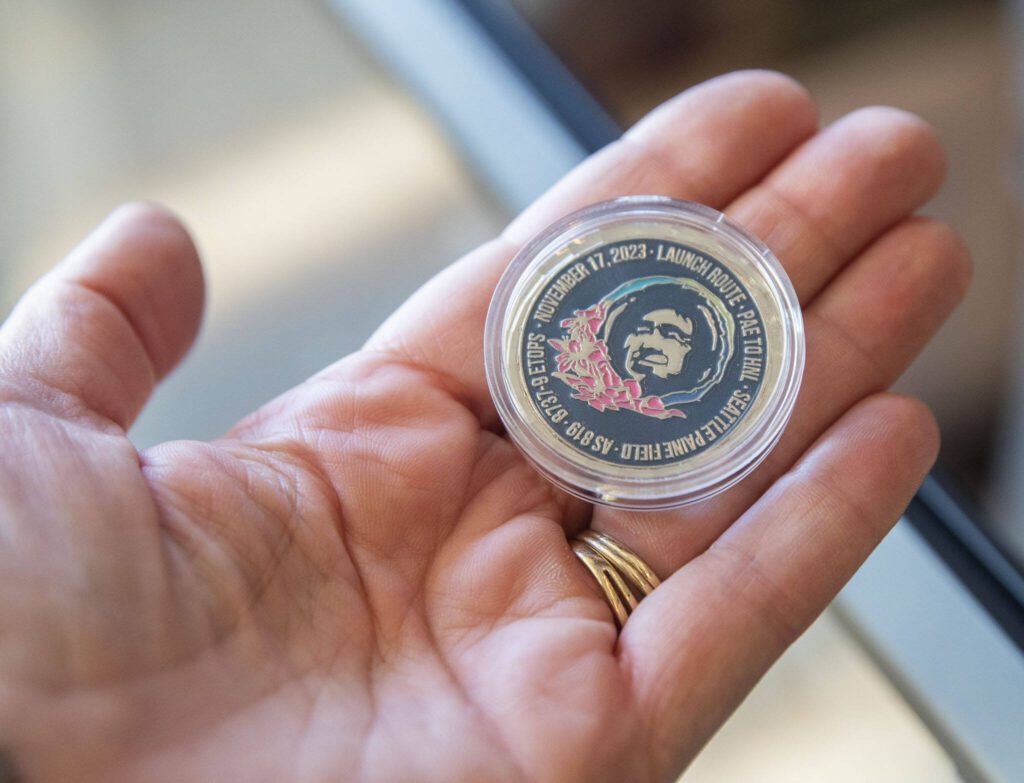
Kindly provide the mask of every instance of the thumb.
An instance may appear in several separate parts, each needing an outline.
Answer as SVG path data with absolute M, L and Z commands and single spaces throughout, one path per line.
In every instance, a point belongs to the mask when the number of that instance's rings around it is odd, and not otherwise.
M 202 271 L 195 246 L 183 226 L 167 210 L 148 204 L 132 204 L 117 209 L 59 265 L 35 284 L 19 302 L 0 331 L 0 400 L 27 402 L 35 407 L 44 406 L 63 418 L 87 418 L 100 425 L 112 422 L 126 430 L 138 415 L 158 381 L 176 365 L 194 341 L 201 319 L 204 294 Z

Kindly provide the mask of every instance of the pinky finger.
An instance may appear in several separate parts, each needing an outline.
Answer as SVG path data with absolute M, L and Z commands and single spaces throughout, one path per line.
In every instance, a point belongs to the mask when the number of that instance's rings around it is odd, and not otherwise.
M 637 703 L 659 735 L 653 739 L 666 771 L 692 757 L 792 641 L 823 611 L 900 516 L 937 456 L 938 432 L 930 411 L 918 401 L 890 394 L 879 394 L 862 401 L 834 424 L 774 486 L 706 551 L 683 568 L 641 603 L 625 627 L 620 640 L 621 662 L 632 677 Z

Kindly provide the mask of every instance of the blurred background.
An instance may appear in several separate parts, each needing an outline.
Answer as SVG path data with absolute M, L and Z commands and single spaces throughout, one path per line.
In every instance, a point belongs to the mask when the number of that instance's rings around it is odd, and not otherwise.
M 451 129 L 432 114 L 430 103 L 382 64 L 389 62 L 339 8 L 309 0 L 232 0 L 123 3 L 118 0 L 3 0 L 0 11 L 0 312 L 120 201 L 148 198 L 169 205 L 189 224 L 206 260 L 209 294 L 205 327 L 195 351 L 161 389 L 131 434 L 140 447 L 169 438 L 214 438 L 242 414 L 359 346 L 379 322 L 426 278 L 503 227 L 518 204 L 481 172 Z M 885 103 L 915 111 L 935 126 L 950 156 L 949 183 L 925 211 L 950 223 L 965 236 L 976 261 L 975 283 L 965 303 L 899 385 L 932 404 L 944 433 L 940 469 L 965 497 L 973 524 L 1018 566 L 1024 559 L 1024 325 L 1020 294 L 1020 7 L 992 1 L 745 0 L 513 0 L 515 10 L 623 127 L 678 91 L 715 74 L 743 67 L 776 67 L 802 80 L 815 94 L 825 122 L 864 104 Z M 687 781 L 953 781 L 965 774 L 841 619 L 830 611 L 789 652 L 699 758 Z

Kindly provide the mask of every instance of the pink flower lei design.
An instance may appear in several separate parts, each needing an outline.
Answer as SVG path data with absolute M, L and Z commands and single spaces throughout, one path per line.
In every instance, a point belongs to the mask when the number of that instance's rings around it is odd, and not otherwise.
M 552 374 L 573 388 L 573 398 L 584 401 L 599 411 L 612 410 L 626 410 L 661 419 L 686 416 L 680 410 L 666 408 L 661 396 L 653 395 L 643 396 L 640 385 L 635 379 L 623 380 L 612 367 L 605 340 L 596 340 L 596 333 L 606 318 L 607 302 L 601 302 L 588 309 L 575 311 L 575 317 L 563 320 L 561 326 L 569 330 L 562 340 L 550 340 L 549 344 L 558 352 L 556 359 L 558 371 Z

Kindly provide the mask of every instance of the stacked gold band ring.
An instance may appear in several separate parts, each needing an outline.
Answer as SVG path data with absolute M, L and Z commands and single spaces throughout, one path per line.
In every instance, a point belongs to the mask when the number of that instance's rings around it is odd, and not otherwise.
M 652 569 L 635 553 L 607 534 L 587 530 L 571 542 L 573 552 L 594 577 L 604 594 L 620 629 L 624 624 L 629 615 L 636 607 L 640 599 L 651 593 L 661 582 Z

